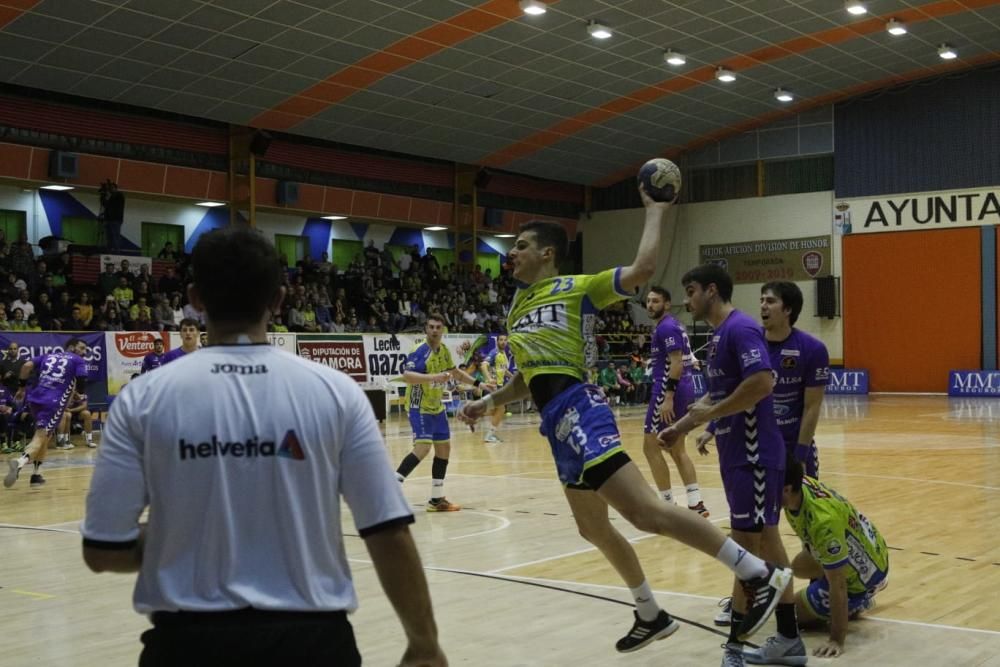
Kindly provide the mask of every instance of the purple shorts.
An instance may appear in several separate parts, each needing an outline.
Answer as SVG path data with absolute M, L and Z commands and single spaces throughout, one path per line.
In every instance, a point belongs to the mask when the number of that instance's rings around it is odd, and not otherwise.
M 723 486 L 730 509 L 730 524 L 732 529 L 745 532 L 759 532 L 765 526 L 775 526 L 779 523 L 784 477 L 784 470 L 750 465 L 721 470 Z
M 657 433 L 670 426 L 662 418 L 661 411 L 665 397 L 665 390 L 661 382 L 652 386 L 651 399 L 647 410 L 644 427 L 644 433 Z M 675 416 L 675 421 L 687 414 L 689 406 L 695 401 L 693 382 L 689 375 L 680 381 L 674 395 L 673 404 Z
M 39 388 L 32 389 L 26 398 L 26 402 L 35 423 L 36 430 L 44 430 L 51 435 L 56 432 L 66 408 L 74 392 L 73 386 L 68 386 L 61 395 Z

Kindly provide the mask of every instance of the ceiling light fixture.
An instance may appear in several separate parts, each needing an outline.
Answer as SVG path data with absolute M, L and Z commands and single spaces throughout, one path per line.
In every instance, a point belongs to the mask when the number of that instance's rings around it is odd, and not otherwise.
M 958 56 L 957 52 L 948 44 L 945 43 L 940 45 L 937 52 L 938 52 L 939 57 L 945 60 L 951 60 L 957 58 Z
M 907 34 L 907 29 L 904 23 L 901 22 L 894 18 L 891 18 L 886 24 L 886 29 L 889 34 L 896 36 Z
M 540 15 L 546 13 L 547 9 L 546 5 L 538 0 L 520 0 L 519 5 L 521 9 L 525 14 L 534 15 Z
M 43 189 L 55 191 L 60 191 L 73 190 L 74 188 L 73 186 L 63 185 L 46 185 L 39 188 Z
M 199 206 L 211 208 L 225 206 L 225 202 L 209 201 L 200 202 L 195 205 Z
M 782 88 L 777 88 L 774 92 L 775 99 L 781 102 L 785 103 L 793 101 L 794 97 L 791 92 Z
M 686 58 L 683 54 L 675 52 L 671 49 L 667 49 L 664 53 L 664 61 L 668 64 L 674 66 L 681 66 L 686 64 Z
M 733 71 L 723 67 L 718 67 L 715 73 L 716 79 L 722 82 L 727 83 L 735 81 L 736 77 Z
M 426 231 L 445 231 L 449 228 L 442 226 L 430 226 L 423 229 Z
M 507 233 L 503 234 L 496 234 L 495 237 L 498 238 L 515 238 L 516 236 L 515 234 Z
M 864 3 L 858 0 L 849 0 L 845 5 L 845 10 L 853 15 L 858 16 L 866 14 L 868 10 Z
M 607 39 L 611 37 L 612 33 L 611 29 L 607 26 L 592 19 L 588 24 L 588 33 L 593 37 L 599 39 Z
M 341 215 L 328 215 L 326 216 L 322 216 L 321 219 L 334 221 L 347 219 L 347 216 Z

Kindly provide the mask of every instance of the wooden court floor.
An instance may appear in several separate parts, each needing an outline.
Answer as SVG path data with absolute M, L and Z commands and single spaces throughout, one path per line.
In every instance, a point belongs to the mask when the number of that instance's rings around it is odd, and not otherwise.
M 685 622 L 675 636 L 632 654 L 618 655 L 612 645 L 632 623 L 628 592 L 605 561 L 577 535 L 533 414 L 508 418 L 501 429 L 503 444 L 488 445 L 453 420 L 454 444 L 446 491 L 449 498 L 466 506 L 462 513 L 428 514 L 421 510 L 430 486 L 428 462 L 421 465 L 403 487 L 418 513 L 414 531 L 427 569 L 443 644 L 453 665 L 510 667 L 718 665 L 723 637 L 712 624 L 718 601 L 730 589 L 730 574 L 712 560 L 667 539 L 642 535 L 618 518 L 615 523 L 633 542 L 661 604 Z M 890 586 L 877 597 L 877 608 L 851 626 L 845 655 L 835 660 L 810 658 L 810 665 L 1000 665 L 1000 401 L 922 396 L 828 397 L 818 432 L 822 478 L 849 498 L 878 525 L 891 549 Z M 92 575 L 81 565 L 78 529 L 95 451 L 79 447 L 71 452 L 54 452 L 46 469 L 47 489 L 33 491 L 22 485 L 0 493 L 0 622 L 6 640 L 0 658 L 3 667 L 59 665 L 134 665 L 146 619 L 131 611 L 132 576 Z M 395 665 L 402 651 L 401 631 L 377 584 L 361 539 L 349 535 L 345 540 L 361 598 L 361 608 L 352 618 L 366 665 Z M 700 459 L 690 445 L 712 520 L 725 529 L 729 522 L 714 454 Z M 641 452 L 641 410 L 620 409 L 620 423 L 627 448 L 647 473 Z M 393 414 L 386 424 L 386 439 L 394 461 L 408 452 L 410 432 L 405 420 Z M 822 632 L 807 632 L 804 640 L 813 648 L 826 638 Z M 785 525 L 786 545 L 791 554 L 799 546 Z

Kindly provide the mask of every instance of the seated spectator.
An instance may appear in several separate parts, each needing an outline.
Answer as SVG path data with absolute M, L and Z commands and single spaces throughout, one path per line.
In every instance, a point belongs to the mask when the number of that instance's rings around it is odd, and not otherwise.
M 59 328 L 64 330 L 68 327 L 65 326 L 72 316 L 72 310 L 73 304 L 71 303 L 70 296 L 68 291 L 63 291 L 58 296 L 53 307 L 53 316 L 54 322 L 59 324 Z M 114 297 L 109 296 L 108 298 L 113 300 Z
M 369 333 L 376 333 L 380 331 L 375 315 L 370 315 L 367 320 L 363 327 L 362 331 Z
M 303 313 L 304 305 L 300 299 L 295 299 L 286 313 L 285 317 L 288 327 L 291 332 L 305 332 L 305 319 Z
M 646 372 L 643 362 L 634 358 L 631 361 L 631 367 L 629 370 L 629 377 L 635 388 L 635 401 L 638 403 L 646 403 L 649 399 L 648 395 L 649 385 L 646 376 Z
M 181 297 L 179 293 L 175 293 L 170 298 L 170 307 L 172 311 L 172 320 L 173 328 L 170 330 L 175 330 L 179 331 L 180 323 L 185 317 L 183 307 L 181 301 Z
M 73 306 L 71 312 L 71 316 L 69 320 L 61 324 L 63 330 L 74 331 L 84 331 L 88 330 L 88 325 L 84 323 L 79 309 L 77 306 Z
M 179 293 L 183 291 L 183 286 L 180 280 L 176 275 L 175 270 L 173 266 L 166 267 L 164 275 L 160 277 L 159 281 L 157 284 L 159 292 L 165 294 Z
M 352 316 L 349 321 L 345 328 L 345 333 L 359 333 L 361 330 L 358 320 L 356 316 Z
M 130 287 L 134 279 L 135 275 L 131 268 L 130 262 L 126 259 L 122 259 L 119 268 L 116 274 L 117 279 L 125 278 Z
M 276 333 L 288 333 L 288 327 L 283 324 L 280 313 L 274 313 L 272 316 L 272 320 L 269 327 L 269 330 Z
M 161 295 L 157 295 L 154 299 L 152 318 L 158 329 L 162 331 L 169 331 L 174 330 L 173 310 L 165 297 Z
M 322 332 L 330 332 L 332 323 L 329 307 L 321 303 L 314 306 L 314 308 L 316 315 L 316 322 Z
M 39 323 L 43 330 L 50 330 L 54 329 L 53 323 L 54 321 L 54 307 L 47 294 L 43 292 L 38 297 L 38 302 L 36 305 L 35 315 L 38 319 Z
M 102 296 L 110 295 L 116 287 L 120 284 L 118 276 L 115 271 L 114 264 L 110 262 L 106 262 L 104 272 L 99 275 L 98 283 Z
M 191 303 L 187 303 L 183 308 L 184 319 L 191 319 L 197 321 L 199 326 L 204 326 L 204 314 L 196 308 Z
M 321 330 L 316 320 L 316 314 L 314 306 L 311 301 L 307 301 L 301 311 L 303 322 L 303 330 L 308 333 L 319 333 Z
M 126 276 L 119 274 L 118 281 L 118 286 L 114 289 L 112 293 L 120 309 L 128 309 L 134 300 L 134 292 Z M 127 260 L 123 260 L 123 263 L 127 263 Z
M 10 305 L 12 309 L 20 309 L 25 317 L 26 318 L 33 314 L 35 310 L 34 306 L 30 300 L 30 295 L 27 289 L 22 289 L 19 298 L 12 302 Z
M 632 404 L 635 402 L 636 388 L 629 378 L 627 364 L 622 363 L 618 366 L 617 373 L 617 377 L 618 383 L 621 389 L 623 401 L 627 404 Z
M 149 283 L 143 280 L 138 280 L 134 283 L 133 292 L 133 297 L 135 301 L 139 300 L 141 298 L 145 298 L 147 303 L 152 303 L 152 294 L 149 288 Z
M 7 274 L 7 281 L 0 290 L 0 296 L 5 304 L 16 300 L 20 295 L 21 289 L 17 287 L 16 283 L 18 279 L 17 275 L 11 272 Z
M 607 363 L 601 369 L 598 374 L 598 385 L 605 393 L 610 404 L 620 404 L 622 392 L 618 380 L 617 373 L 612 363 Z
M 35 332 L 40 332 L 43 330 L 39 323 L 37 315 L 33 314 L 28 318 L 26 331 Z
M 10 322 L 10 331 L 27 331 L 27 322 L 24 316 L 23 310 L 19 308 L 12 308 L 13 318 Z
M 127 328 L 127 330 L 134 331 L 157 331 L 156 324 L 152 321 L 150 308 L 147 306 L 144 308 L 140 308 L 137 313 L 137 317 L 134 317 Z
M 116 305 L 113 304 L 106 312 L 103 322 L 103 329 L 107 331 L 125 331 L 125 324 L 120 316 L 120 312 Z
M 88 292 L 85 291 L 81 292 L 79 300 L 74 305 L 74 307 L 79 309 L 81 321 L 88 327 L 90 326 L 93 319 L 94 313 L 93 306 L 90 300 L 90 296 Z
M 133 304 L 129 310 L 129 316 L 131 320 L 141 319 L 146 322 L 152 322 L 152 309 L 148 304 L 146 296 L 139 296 L 137 302 Z
M 163 246 L 156 257 L 162 260 L 177 261 L 178 257 L 178 253 L 174 249 L 173 243 L 168 241 Z
M 344 333 L 346 330 L 346 326 L 344 321 L 344 317 L 341 313 L 335 316 L 335 317 L 330 329 L 331 333 Z

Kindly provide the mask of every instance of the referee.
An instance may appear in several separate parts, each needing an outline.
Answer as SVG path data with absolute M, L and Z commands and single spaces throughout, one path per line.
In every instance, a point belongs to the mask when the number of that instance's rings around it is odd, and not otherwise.
M 363 392 L 348 376 L 267 345 L 266 324 L 285 296 L 275 247 L 253 230 L 231 227 L 202 235 L 193 253 L 194 282 L 187 291 L 193 306 L 205 312 L 211 346 L 128 383 L 112 406 L 91 485 L 82 532 L 84 561 L 95 572 L 139 572 L 133 599 L 137 612 L 150 615 L 153 627 L 142 635 L 141 667 L 168 665 L 361 665 L 348 615 L 358 604 L 345 553 L 340 498 L 345 498 L 385 591 L 400 618 L 408 643 L 400 664 L 405 667 L 445 667 L 425 577 L 408 525 L 415 521 L 392 470 L 372 412 Z M 139 524 L 139 517 L 148 506 L 149 523 Z

